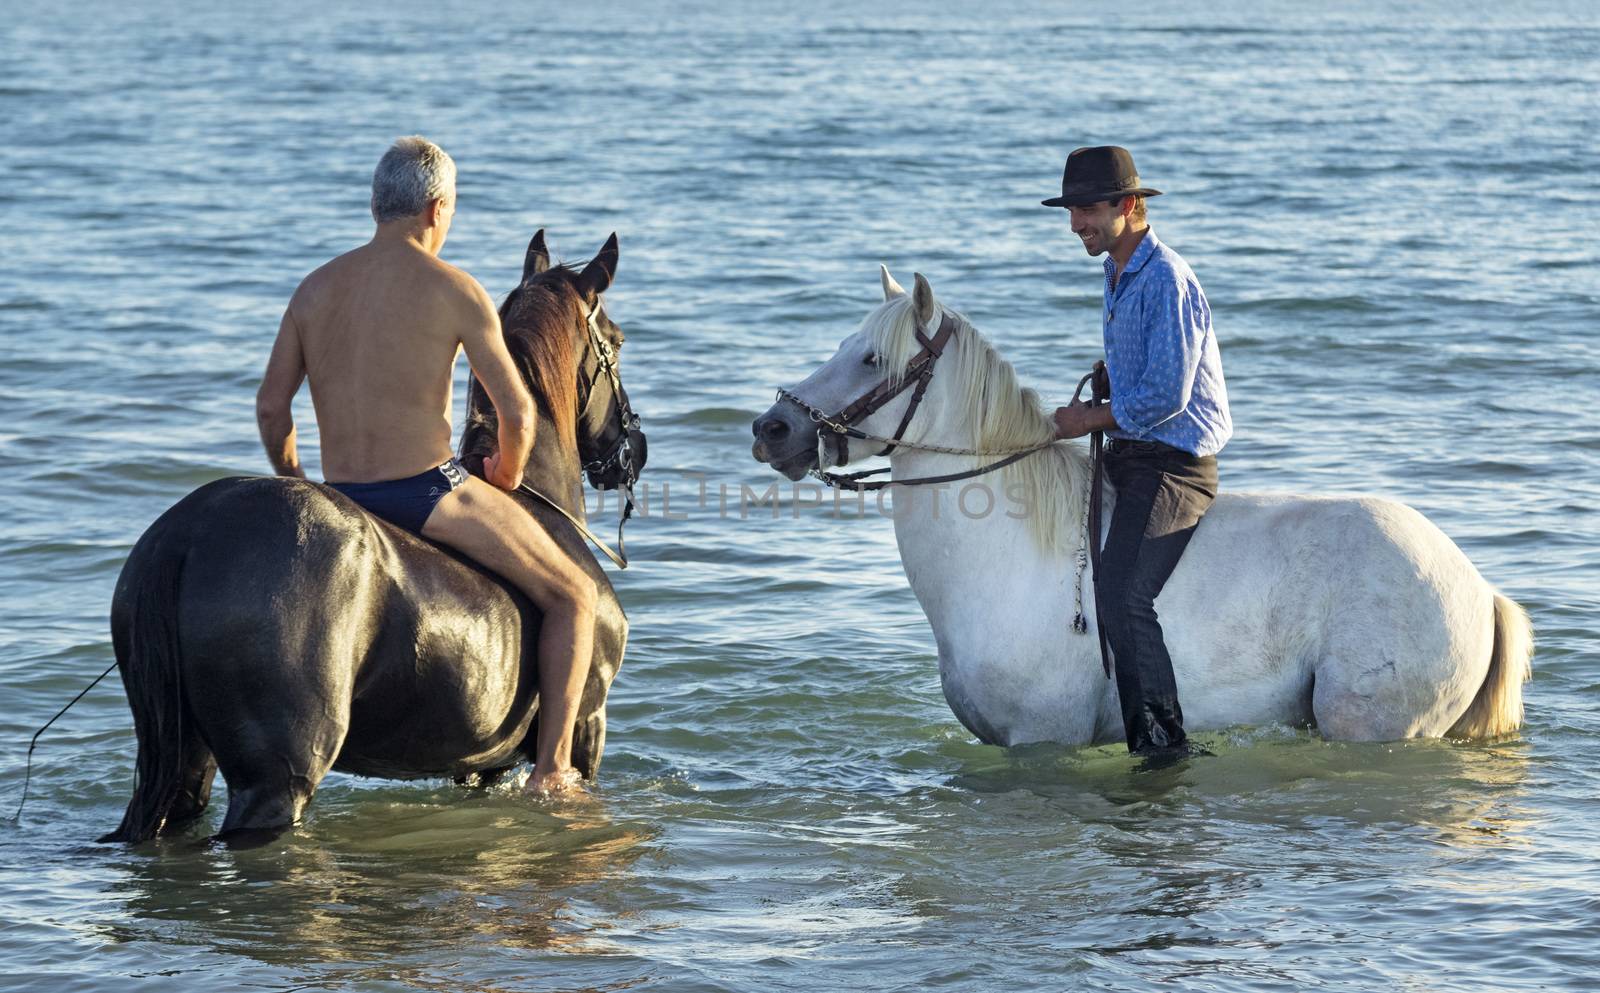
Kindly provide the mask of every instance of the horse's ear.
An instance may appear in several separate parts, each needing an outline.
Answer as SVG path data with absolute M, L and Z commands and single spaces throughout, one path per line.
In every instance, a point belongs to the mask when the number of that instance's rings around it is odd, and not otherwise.
M 880 276 L 882 283 L 885 302 L 900 296 L 904 296 L 906 291 L 893 277 L 885 265 L 880 264 Z
M 535 234 L 529 244 L 526 255 L 522 276 L 523 283 L 528 281 L 548 270 L 550 263 L 550 259 L 545 240 L 545 231 L 542 227 Z
M 913 302 L 917 319 L 924 327 L 931 323 L 935 315 L 936 307 L 932 290 L 928 280 L 918 271 L 914 276 Z
M 578 287 L 589 301 L 596 299 L 608 289 L 614 278 L 618 262 L 619 250 L 617 235 L 612 233 L 600 251 L 585 268 L 578 278 Z

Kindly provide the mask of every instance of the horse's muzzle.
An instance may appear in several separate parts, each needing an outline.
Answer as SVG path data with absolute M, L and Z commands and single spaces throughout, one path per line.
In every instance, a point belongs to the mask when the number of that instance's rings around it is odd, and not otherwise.
M 786 399 L 781 399 L 752 423 L 752 458 L 769 465 L 790 479 L 801 479 L 808 470 L 816 465 L 818 425 L 796 404 Z

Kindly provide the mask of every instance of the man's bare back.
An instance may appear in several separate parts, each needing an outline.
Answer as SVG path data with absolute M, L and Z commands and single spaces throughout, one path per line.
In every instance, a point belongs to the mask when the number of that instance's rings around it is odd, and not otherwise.
M 285 313 L 279 335 L 297 338 L 322 439 L 323 479 L 356 484 L 409 477 L 449 459 L 451 442 L 450 407 L 453 364 L 461 344 L 474 345 L 500 326 L 489 297 L 475 279 L 405 241 L 373 241 L 324 265 L 300 284 Z M 488 354 L 471 365 L 500 365 Z
M 408 477 L 440 464 L 451 456 L 450 410 L 453 363 L 463 340 L 472 339 L 494 315 L 488 296 L 470 276 L 410 245 L 372 243 L 336 258 L 307 277 L 293 296 L 284 320 L 296 325 L 321 436 L 323 473 L 330 481 L 367 482 Z

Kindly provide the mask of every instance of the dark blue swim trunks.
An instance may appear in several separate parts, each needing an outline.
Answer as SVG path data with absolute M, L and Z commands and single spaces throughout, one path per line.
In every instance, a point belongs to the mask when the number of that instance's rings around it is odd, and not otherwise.
M 467 471 L 457 459 L 452 458 L 438 466 L 412 477 L 396 480 L 366 483 L 327 483 L 371 513 L 415 534 L 421 535 L 423 526 L 440 499 L 467 480 Z

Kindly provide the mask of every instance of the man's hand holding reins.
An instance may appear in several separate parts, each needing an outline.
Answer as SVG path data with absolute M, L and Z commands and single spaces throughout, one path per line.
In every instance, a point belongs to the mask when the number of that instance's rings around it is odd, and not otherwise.
M 500 453 L 496 452 L 483 461 L 484 479 L 498 488 L 509 492 L 517 489 L 522 480 L 521 466 L 502 459 Z
M 1118 427 L 1109 404 L 1095 406 L 1081 400 L 1074 400 L 1069 406 L 1057 408 L 1054 412 L 1055 436 L 1058 440 L 1082 437 L 1096 431 L 1114 430 Z

